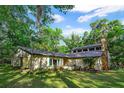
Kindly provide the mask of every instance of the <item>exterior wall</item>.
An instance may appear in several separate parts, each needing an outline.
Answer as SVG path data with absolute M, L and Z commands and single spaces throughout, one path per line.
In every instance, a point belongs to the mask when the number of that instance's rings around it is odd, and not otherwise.
M 15 67 L 20 67 L 22 64 L 23 66 L 21 67 L 26 68 L 30 68 L 29 67 L 31 60 L 31 55 L 20 49 L 18 49 L 16 54 L 14 56 L 11 62 L 11 65 Z M 21 64 L 21 62 L 22 62 L 22 63 Z
M 15 54 L 11 61 L 11 65 L 14 66 L 20 66 L 21 65 L 20 58 L 21 57 L 23 52 L 19 49 L 17 50 L 17 54 Z
M 33 55 L 32 60 L 33 71 L 34 70 L 40 68 L 46 68 L 47 66 L 47 58 L 49 57 L 44 57 L 36 55 Z
M 18 66 L 17 67 L 21 66 L 21 62 L 19 58 L 14 58 L 11 60 L 11 65 L 14 67 Z
M 53 69 L 54 67 L 53 63 L 52 65 L 50 65 L 49 60 L 50 58 L 52 59 L 56 59 L 58 60 L 59 58 L 59 63 L 58 61 L 56 62 L 60 64 L 57 65 L 58 69 L 59 67 L 63 67 L 65 69 L 72 70 L 74 69 L 74 65 L 75 65 L 82 68 L 86 67 L 86 64 L 84 64 L 83 59 L 83 58 L 76 59 L 72 58 L 74 59 L 64 58 L 52 57 L 47 57 L 39 55 L 31 55 L 26 52 L 19 49 L 18 48 L 17 54 L 15 54 L 13 59 L 11 63 L 13 67 L 14 66 L 21 66 L 21 61 L 23 62 L 22 64 L 22 68 L 31 68 L 33 70 L 40 68 L 48 69 L 46 68 Z M 104 56 L 97 58 L 97 59 L 95 63 L 95 67 L 93 67 L 97 70 L 101 70 L 104 69 L 105 61 L 104 63 L 105 59 L 105 56 Z M 22 57 L 22 61 L 21 59 Z
M 100 70 L 101 72 L 102 68 L 102 60 L 100 56 L 99 59 L 98 57 L 95 63 L 94 69 L 96 70 Z
M 63 58 L 51 57 L 46 57 L 39 55 L 31 55 L 28 53 L 20 49 L 18 49 L 16 54 L 14 56 L 11 62 L 11 65 L 14 67 L 29 68 L 31 68 L 33 70 L 40 68 L 44 68 L 44 69 L 48 68 L 52 69 L 54 66 L 55 65 L 49 66 L 49 60 L 50 58 L 55 59 L 59 59 L 61 64 L 57 64 L 59 65 L 56 67 L 60 67 L 64 65 L 63 62 Z M 22 61 L 22 63 L 20 62 Z M 21 59 L 22 57 L 22 60 Z
M 64 64 L 64 67 L 63 65 L 64 69 L 73 70 L 74 69 L 74 65 L 78 66 L 79 67 L 83 67 L 84 63 L 83 65 L 83 59 L 81 58 L 79 59 L 64 59 L 65 66 Z
M 46 57 L 37 55 L 33 55 L 32 60 L 33 70 L 40 68 L 45 69 L 50 68 L 48 69 L 53 69 L 54 67 L 53 63 L 52 65 L 50 65 L 49 60 L 50 58 L 53 59 L 59 59 L 61 61 L 58 63 L 62 63 L 57 65 L 58 68 L 62 66 L 63 66 L 63 58 L 52 57 Z
M 30 68 L 31 59 L 31 55 L 28 56 L 30 57 L 23 57 L 23 66 L 21 67 L 26 68 Z
M 81 67 L 82 68 L 87 67 L 87 64 L 84 63 L 83 58 L 78 58 L 80 59 L 65 59 L 64 61 L 65 65 L 64 66 L 63 65 L 64 69 L 73 70 L 74 69 L 74 65 L 78 66 L 76 67 Z M 100 57 L 98 58 L 96 58 L 94 69 L 99 70 L 101 71 L 102 69 L 102 58 Z

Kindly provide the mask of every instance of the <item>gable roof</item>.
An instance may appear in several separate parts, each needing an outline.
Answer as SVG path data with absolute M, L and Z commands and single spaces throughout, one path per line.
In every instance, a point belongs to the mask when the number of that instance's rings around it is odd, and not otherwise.
M 90 44 L 92 45 L 87 45 L 82 47 L 78 47 L 71 49 L 74 50 L 81 49 L 92 48 L 101 46 L 101 44 Z
M 103 52 L 101 51 L 85 51 L 87 52 L 74 53 L 68 54 L 66 55 L 70 58 L 81 58 L 94 57 L 98 57 L 102 56 Z
M 18 47 L 22 50 L 25 51 L 30 54 L 32 55 L 36 55 L 49 56 L 60 57 L 73 58 L 77 58 L 90 57 L 98 57 L 102 56 L 102 53 L 104 52 L 100 51 L 89 51 L 77 53 L 66 54 L 54 52 L 50 52 L 46 51 L 33 49 L 25 47 Z
M 24 47 L 18 47 L 22 50 L 28 52 L 28 53 L 33 55 L 37 55 L 50 56 L 62 57 L 66 57 L 66 54 L 54 52 L 51 52 L 42 50 L 38 50 L 30 48 Z

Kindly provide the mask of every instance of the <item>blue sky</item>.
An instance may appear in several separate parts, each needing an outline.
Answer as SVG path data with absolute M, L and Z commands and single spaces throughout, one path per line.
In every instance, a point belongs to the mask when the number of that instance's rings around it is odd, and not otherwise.
M 90 28 L 91 30 L 89 23 L 90 25 L 90 23 L 102 18 L 107 18 L 108 20 L 112 20 L 116 19 L 120 20 L 124 25 L 124 6 L 97 6 L 93 5 L 95 6 L 75 6 L 75 8 L 66 14 L 61 13 L 57 10 L 56 9 L 52 9 L 52 10 L 54 13 L 53 19 L 54 17 L 55 21 L 55 22 L 51 24 L 52 28 L 56 28 L 57 27 L 62 29 L 64 37 L 69 36 L 73 33 L 81 35 L 85 32 L 83 31 L 90 31 Z

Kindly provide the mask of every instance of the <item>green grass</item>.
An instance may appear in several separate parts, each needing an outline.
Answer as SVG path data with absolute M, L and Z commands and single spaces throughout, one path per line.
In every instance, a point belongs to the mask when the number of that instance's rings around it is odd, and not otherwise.
M 77 71 L 65 71 L 61 72 L 43 71 L 37 72 L 33 74 L 26 73 L 19 70 L 15 69 L 8 65 L 0 65 L 0 87 L 3 88 L 8 88 L 6 87 L 13 88 L 26 87 L 26 88 L 30 87 L 35 88 L 67 88 L 65 87 L 76 88 L 80 87 L 83 88 L 94 88 L 98 87 L 101 88 L 118 87 L 124 87 L 124 73 L 122 72 L 115 72 L 117 71 L 112 72 L 108 72 L 92 73 Z

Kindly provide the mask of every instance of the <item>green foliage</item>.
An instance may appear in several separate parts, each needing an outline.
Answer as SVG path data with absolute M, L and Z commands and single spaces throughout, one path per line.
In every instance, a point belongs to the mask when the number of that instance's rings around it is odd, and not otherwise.
M 68 47 L 64 45 L 60 45 L 62 46 L 58 46 L 59 51 L 57 52 L 64 53 L 68 53 L 69 51 L 68 52 Z
M 54 8 L 58 9 L 60 12 L 66 13 L 70 10 L 74 8 L 74 6 L 72 5 L 64 5 L 58 6 L 60 5 L 54 5 Z
M 69 11 L 75 7 L 72 5 L 52 5 L 54 6 L 50 5 L 38 5 L 36 6 L 31 6 L 27 7 L 31 10 L 31 13 L 36 19 L 38 25 L 38 29 L 40 29 L 40 26 L 43 25 L 47 25 L 53 22 L 54 22 L 54 20 L 52 16 L 54 15 L 53 10 L 52 12 L 52 8 L 56 9 L 65 14 Z
M 61 39 L 63 38 L 61 29 L 57 28 L 53 29 L 49 27 L 43 27 L 43 30 L 42 31 L 37 33 L 37 38 L 38 36 L 37 41 L 39 42 L 35 44 L 37 45 L 33 46 L 36 48 L 40 48 L 44 50 L 51 51 L 56 51 L 57 53 L 58 49 L 58 46 L 60 42 Z
M 0 54 L 1 61 L 2 59 L 6 59 L 11 58 L 17 46 L 30 46 L 30 39 L 32 32 L 31 28 L 30 30 L 30 25 L 34 22 L 28 18 L 28 14 L 27 13 L 28 11 L 26 6 L 1 6 L 0 9 L 0 41 L 1 39 L 0 44 L 0 49 L 2 50 Z
M 124 45 L 124 25 L 122 25 L 120 21 L 116 20 L 112 21 L 109 23 L 109 27 L 110 25 L 111 27 L 108 33 L 108 38 L 107 36 L 109 44 L 109 48 L 111 56 L 111 61 L 113 62 L 120 63 L 120 62 L 124 64 L 124 47 L 123 49 Z
M 84 58 L 83 60 L 86 66 L 91 69 L 92 67 L 93 69 L 96 61 L 96 58 Z
M 74 34 L 71 35 L 71 36 L 63 39 L 63 40 L 68 48 L 68 51 L 71 51 L 73 48 L 82 46 L 83 44 L 82 38 L 78 35 Z
M 3 50 L 1 51 L 0 52 L 0 61 L 5 59 L 9 59 L 10 62 L 10 59 L 13 55 L 17 48 L 17 46 L 33 47 L 33 45 L 35 45 L 39 42 L 43 45 L 45 45 L 41 47 L 39 44 L 40 47 L 46 50 L 54 51 L 58 51 L 58 49 L 57 47 L 59 43 L 59 40 L 61 36 L 61 30 L 57 28 L 58 29 L 53 30 L 49 28 L 49 30 L 45 30 L 47 31 L 42 34 L 45 34 L 38 37 L 40 37 L 39 40 L 38 40 L 37 33 L 39 33 L 41 30 L 40 24 L 38 28 L 36 24 L 36 19 L 39 18 L 39 21 L 42 25 L 43 26 L 53 22 L 54 21 L 52 17 L 53 13 L 51 10 L 51 8 L 55 7 L 57 9 L 61 12 L 68 12 L 66 11 L 72 9 L 72 7 L 68 6 L 44 6 L 40 7 L 36 6 L 29 6 L 25 5 L 27 6 L 0 6 L 0 50 Z M 47 39 L 45 43 L 45 41 L 46 37 Z M 50 35 L 50 39 L 49 37 L 48 35 Z M 39 9 L 42 8 L 44 9 Z M 52 30 L 52 32 L 50 31 Z M 51 33 L 53 32 L 53 34 Z M 55 42 L 54 40 L 55 38 Z
M 111 64 L 115 64 L 116 68 L 117 66 L 119 67 L 121 66 L 117 64 L 122 63 L 123 66 L 124 62 L 124 47 L 123 49 L 124 45 L 123 47 L 124 43 L 124 25 L 122 25 L 122 23 L 118 20 L 108 21 L 110 20 L 104 19 L 100 19 L 102 20 L 98 20 L 95 22 L 91 23 L 91 25 L 92 31 L 87 35 L 86 36 L 84 39 L 83 37 L 84 43 L 85 44 L 100 43 L 101 36 L 104 35 L 106 38 L 108 42 L 108 47 L 110 54 L 111 60 Z
M 111 59 L 111 63 L 116 65 L 114 66 L 119 67 L 121 66 L 118 64 L 124 64 L 124 26 L 120 21 L 116 20 L 108 21 L 110 20 L 105 19 L 97 20 L 97 21 L 90 24 L 90 25 L 92 29 L 90 32 L 85 32 L 83 36 L 82 37 L 78 35 L 73 34 L 69 37 L 63 38 L 61 29 L 57 28 L 53 29 L 49 27 L 48 28 L 48 24 L 52 23 L 54 21 L 52 17 L 54 14 L 52 10 L 50 9 L 54 8 L 65 14 L 73 8 L 75 6 L 66 6 L 64 5 L 60 6 L 56 5 L 54 6 L 47 6 L 0 6 L 0 61 L 5 60 L 10 61 L 10 59 L 13 55 L 18 46 L 23 46 L 28 47 L 39 48 L 44 50 L 51 51 L 66 53 L 70 51 L 74 48 L 89 44 L 100 43 L 101 36 L 104 35 L 106 38 L 108 42 L 108 48 L 110 53 Z M 41 25 L 38 27 L 36 26 L 36 22 L 37 16 Z M 61 46 L 59 41 L 64 41 L 66 45 Z M 35 17 L 32 20 L 31 16 Z M 47 25 L 47 27 L 43 27 L 45 26 Z
M 90 44 L 100 43 L 101 37 L 107 30 L 108 32 L 108 27 L 107 23 L 108 25 L 108 20 L 106 19 L 100 19 L 102 20 L 98 20 L 90 24 L 91 28 L 92 29 L 86 37 L 85 39 L 84 37 L 84 43 L 85 45 Z M 85 31 L 85 33 L 86 33 L 86 32 Z

